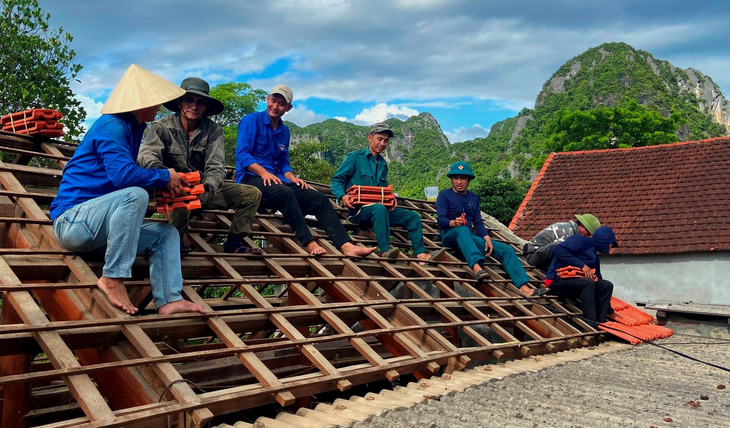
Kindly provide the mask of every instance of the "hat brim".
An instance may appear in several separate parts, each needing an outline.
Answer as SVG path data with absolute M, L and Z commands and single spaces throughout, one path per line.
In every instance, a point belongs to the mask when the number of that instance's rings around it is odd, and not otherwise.
M 225 108 L 223 103 L 219 100 L 201 91 L 193 90 L 186 90 L 186 94 L 194 94 L 206 98 L 207 102 L 206 110 L 203 115 L 206 116 L 213 116 L 223 112 Z M 172 111 L 178 114 L 179 110 L 178 101 L 182 96 L 178 98 L 163 104 L 167 109 Z

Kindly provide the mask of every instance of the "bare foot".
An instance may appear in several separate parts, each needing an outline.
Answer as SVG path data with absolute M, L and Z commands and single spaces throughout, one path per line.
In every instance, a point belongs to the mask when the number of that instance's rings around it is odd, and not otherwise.
M 327 253 L 328 252 L 315 241 L 313 241 L 315 240 L 311 241 L 306 245 L 306 249 L 309 254 L 314 255 L 322 255 Z
M 420 262 L 419 261 L 419 265 L 425 265 L 426 263 L 422 262 L 428 260 L 432 257 L 431 256 L 428 252 L 423 252 L 425 253 L 421 253 L 416 256 L 419 260 L 423 260 Z
M 482 266 L 478 263 L 472 266 L 472 268 L 474 273 L 476 274 L 478 271 L 483 270 Z
M 206 314 L 206 310 L 201 306 L 193 303 L 183 299 L 170 303 L 166 304 L 162 306 L 158 309 L 158 314 L 165 315 L 177 313 L 198 312 L 202 314 Z
M 103 276 L 97 281 L 97 285 L 106 295 L 112 305 L 125 311 L 126 313 L 131 315 L 137 312 L 138 310 L 131 302 L 128 296 L 123 280 L 115 278 L 108 278 Z
M 356 257 L 361 257 L 366 256 L 372 253 L 376 250 L 376 247 L 363 247 L 355 245 L 351 242 L 347 242 L 342 245 L 340 249 L 345 256 Z
M 523 285 L 519 287 L 519 289 L 520 291 L 527 296 L 532 296 L 533 292 L 534 294 L 534 289 L 531 288 L 526 285 Z

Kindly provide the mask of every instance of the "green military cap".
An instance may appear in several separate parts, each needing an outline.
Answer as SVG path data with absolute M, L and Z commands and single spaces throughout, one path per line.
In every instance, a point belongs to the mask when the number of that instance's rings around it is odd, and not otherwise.
M 369 130 L 369 134 L 380 133 L 386 133 L 390 135 L 390 137 L 394 137 L 394 133 L 388 125 L 384 122 L 380 122 L 374 124 L 370 126 Z

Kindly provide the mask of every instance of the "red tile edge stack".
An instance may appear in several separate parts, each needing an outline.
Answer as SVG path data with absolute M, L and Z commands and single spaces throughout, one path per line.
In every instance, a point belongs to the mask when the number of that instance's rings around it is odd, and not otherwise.
M 611 297 L 611 306 L 615 312 L 608 317 L 614 321 L 602 322 L 598 327 L 599 329 L 627 341 L 633 345 L 652 340 L 669 337 L 673 335 L 673 330 L 668 328 L 652 324 L 654 317 L 629 304 L 614 297 Z
M 358 185 L 353 185 L 347 190 L 347 194 L 354 197 L 356 199 L 351 202 L 355 205 L 367 205 L 379 203 L 384 205 L 387 207 L 391 207 L 395 205 L 395 196 L 393 193 L 393 186 L 391 185 L 385 187 Z
M 60 112 L 52 109 L 30 109 L 14 113 L 0 117 L 0 122 L 3 131 L 39 136 L 54 137 L 59 137 L 64 135 L 63 124 L 56 121 L 63 116 Z
M 186 196 L 174 197 L 167 191 L 161 192 L 161 196 L 155 198 L 156 207 L 157 213 L 167 213 L 179 208 L 185 208 L 189 210 L 193 210 L 202 208 L 199 198 L 205 191 L 204 186 L 200 183 L 201 179 L 200 174 L 198 171 L 189 173 L 178 174 L 190 184 L 185 190 Z

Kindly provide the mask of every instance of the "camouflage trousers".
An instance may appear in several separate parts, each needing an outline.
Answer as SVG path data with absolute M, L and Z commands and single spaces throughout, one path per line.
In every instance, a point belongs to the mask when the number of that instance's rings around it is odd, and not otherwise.
M 226 210 L 233 209 L 234 213 L 230 229 L 230 233 L 237 235 L 242 238 L 249 236 L 261 198 L 261 194 L 260 190 L 253 186 L 233 183 L 223 183 L 218 189 L 207 204 L 202 207 L 203 209 Z M 189 227 L 191 211 L 184 209 L 175 209 L 170 216 L 169 221 L 179 232 L 182 237 L 187 231 Z

